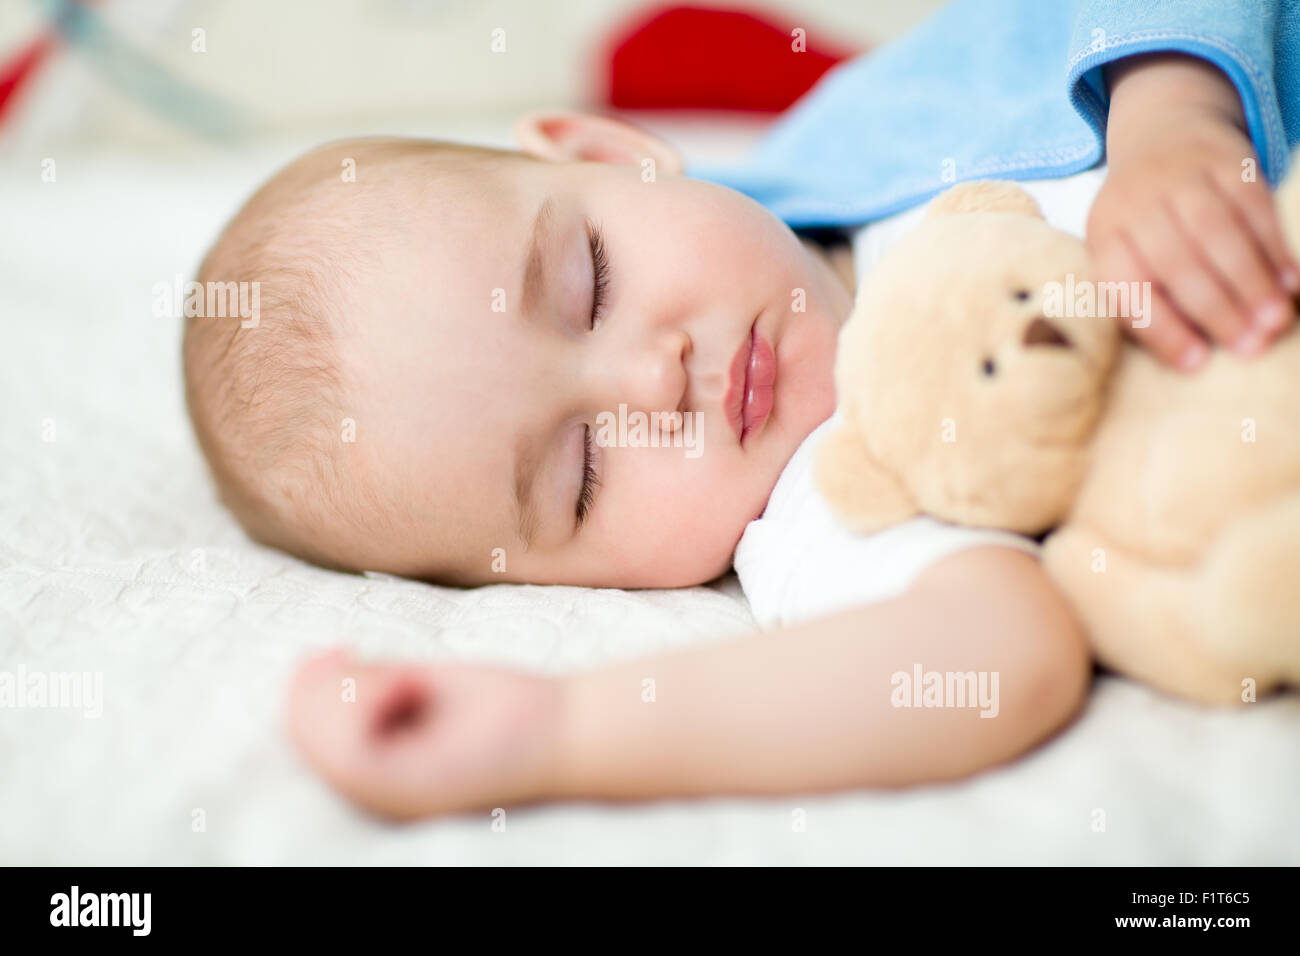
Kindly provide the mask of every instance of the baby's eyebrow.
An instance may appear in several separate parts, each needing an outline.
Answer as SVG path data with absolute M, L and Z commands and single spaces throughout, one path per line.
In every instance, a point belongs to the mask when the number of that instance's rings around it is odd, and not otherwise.
M 526 258 L 521 303 L 522 313 L 525 317 L 533 315 L 537 300 L 544 286 L 546 277 L 542 255 L 544 234 L 552 223 L 555 204 L 553 197 L 548 196 L 540 205 L 534 218 L 532 233 L 528 253 Z
M 515 470 L 514 493 L 519 537 L 523 540 L 525 552 L 531 547 L 536 528 L 538 516 L 533 495 L 539 463 L 538 458 L 532 453 L 527 436 L 523 435 L 517 442 L 515 450 Z
M 525 262 L 523 286 L 520 299 L 522 316 L 528 317 L 533 314 L 539 297 L 545 286 L 546 274 L 542 255 L 546 233 L 554 222 L 555 200 L 549 195 L 540 204 L 534 218 L 529 247 Z M 539 466 L 538 456 L 533 452 L 527 436 L 523 435 L 516 444 L 514 492 L 519 536 L 523 540 L 525 552 L 531 547 L 537 524 L 538 517 L 533 496 L 536 476 Z

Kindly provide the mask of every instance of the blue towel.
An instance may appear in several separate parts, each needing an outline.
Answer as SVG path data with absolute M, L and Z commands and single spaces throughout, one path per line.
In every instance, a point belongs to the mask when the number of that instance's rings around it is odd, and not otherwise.
M 1300 138 L 1300 0 L 954 0 L 897 41 L 833 68 L 773 126 L 739 165 L 688 164 L 685 175 L 726 185 L 754 198 L 793 228 L 859 225 L 906 209 L 961 181 L 980 178 L 1027 179 L 1061 177 L 1086 169 L 1103 160 L 1108 103 L 1101 66 L 1127 56 L 1156 51 L 1178 51 L 1204 58 L 1220 68 L 1238 89 L 1263 176 L 1276 185 L 1287 168 L 1289 148 Z

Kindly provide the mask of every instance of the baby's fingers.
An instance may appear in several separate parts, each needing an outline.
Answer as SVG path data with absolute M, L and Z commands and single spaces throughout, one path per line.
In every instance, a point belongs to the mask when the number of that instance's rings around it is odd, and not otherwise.
M 1128 233 L 1138 254 L 1182 315 L 1219 344 L 1245 352 L 1255 350 L 1263 342 L 1253 340 L 1251 321 L 1229 291 L 1225 280 L 1202 256 L 1197 243 L 1185 233 L 1168 207 L 1161 205 L 1152 209 L 1143 217 L 1139 227 Z
M 1244 182 L 1234 175 L 1228 178 L 1220 177 L 1215 180 L 1215 185 L 1239 213 L 1260 245 L 1281 290 L 1288 296 L 1300 295 L 1300 265 L 1290 251 L 1280 227 L 1276 199 L 1263 181 Z
M 1113 234 L 1101 243 L 1095 254 L 1099 273 L 1103 281 L 1131 283 L 1138 282 L 1151 289 L 1150 313 L 1142 319 L 1119 317 L 1124 329 L 1140 344 L 1165 364 L 1188 372 L 1198 368 L 1208 356 L 1209 350 L 1203 338 L 1189 325 L 1153 278 L 1151 271 L 1137 254 L 1123 233 Z
M 1278 266 L 1273 262 L 1260 237 L 1246 221 L 1244 212 L 1215 184 L 1207 189 L 1181 193 L 1173 202 L 1184 229 L 1201 244 L 1206 256 L 1230 286 L 1261 340 L 1276 333 L 1290 323 L 1294 316 L 1288 293 L 1283 286 Z

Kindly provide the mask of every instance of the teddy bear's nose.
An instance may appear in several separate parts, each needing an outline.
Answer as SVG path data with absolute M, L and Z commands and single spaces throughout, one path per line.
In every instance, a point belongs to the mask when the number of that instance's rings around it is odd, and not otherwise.
M 1039 316 L 1033 319 L 1026 328 L 1023 337 L 1023 344 L 1027 346 L 1044 345 L 1071 348 L 1071 342 L 1059 328 L 1043 317 Z

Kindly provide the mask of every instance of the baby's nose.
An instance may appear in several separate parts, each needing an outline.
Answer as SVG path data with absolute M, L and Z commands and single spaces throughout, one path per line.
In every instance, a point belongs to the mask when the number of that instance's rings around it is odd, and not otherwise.
M 691 349 L 690 338 L 680 331 L 660 334 L 620 356 L 611 376 L 606 379 L 608 386 L 607 397 L 632 409 L 648 412 L 672 413 L 680 410 L 686 395 L 688 383 L 685 360 Z

